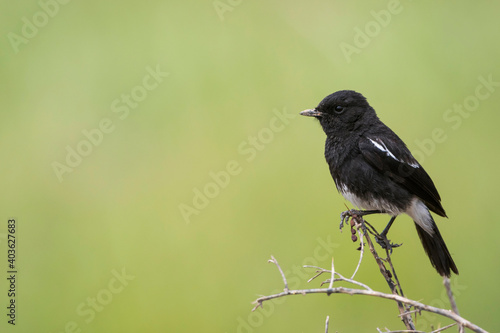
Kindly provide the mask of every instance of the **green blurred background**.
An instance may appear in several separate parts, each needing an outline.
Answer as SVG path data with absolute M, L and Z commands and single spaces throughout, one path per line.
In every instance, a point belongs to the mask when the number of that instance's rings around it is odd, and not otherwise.
M 498 218 L 500 87 L 494 84 L 484 100 L 473 99 L 481 77 L 500 83 L 499 3 L 483 1 L 435 2 L 427 1 L 376 2 L 186 1 L 57 2 L 46 0 L 1 3 L 0 115 L 0 213 L 0 276 L 7 276 L 7 218 L 18 219 L 18 267 L 17 326 L 7 325 L 7 279 L 0 278 L 1 332 L 323 332 L 325 317 L 330 315 L 330 332 L 376 332 L 376 328 L 403 329 L 393 302 L 345 295 L 293 297 L 250 313 L 255 298 L 284 288 L 276 267 L 265 263 L 271 254 L 277 258 L 295 288 L 317 287 L 319 282 L 305 283 L 312 273 L 299 267 L 305 263 L 327 267 L 334 256 L 337 270 L 349 277 L 357 264 L 358 253 L 347 232 L 338 232 L 339 215 L 346 203 L 336 191 L 323 156 L 324 134 L 315 120 L 298 116 L 298 111 L 315 106 L 326 95 L 339 89 L 353 89 L 363 93 L 382 119 L 404 139 L 434 179 L 450 219 L 436 218 L 461 274 L 452 280 L 461 314 L 489 331 L 499 330 L 500 318 L 491 314 L 497 308 L 499 265 Z M 390 239 L 405 244 L 392 255 L 407 296 L 431 305 L 448 307 L 441 280 L 426 258 L 410 219 L 402 216 L 391 231 Z M 372 258 L 367 255 L 356 278 L 377 290 L 388 290 Z M 53 164 L 67 165 L 68 149 L 81 149 L 87 156 L 59 178 Z M 450 322 L 427 314 L 417 318 L 417 328 L 428 330 Z M 448 109 L 466 102 L 473 111 L 460 115 Z M 388 220 L 386 216 L 368 219 L 381 229 Z M 431 142 L 434 129 L 440 129 L 446 138 Z M 111 133 L 95 132 L 102 122 L 112 127 Z M 206 190 L 212 198 L 200 199 L 195 193 Z M 121 100 L 132 93 L 138 104 Z M 348 43 L 353 53 L 347 57 L 342 50 Z M 157 69 L 161 73 L 156 81 L 148 75 Z M 221 185 L 214 186 L 213 174 L 218 174 Z M 84 132 L 94 134 L 91 146 Z M 223 177 L 229 162 L 232 175 Z M 358 36 L 368 28 L 368 37 Z

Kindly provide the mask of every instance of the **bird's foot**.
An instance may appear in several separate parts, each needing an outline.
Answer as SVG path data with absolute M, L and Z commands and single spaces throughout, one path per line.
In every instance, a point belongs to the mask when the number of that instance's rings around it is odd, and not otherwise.
M 400 244 L 391 243 L 390 240 L 387 239 L 386 235 L 380 234 L 378 235 L 376 235 L 375 238 L 376 241 L 382 248 L 390 251 L 390 254 L 392 254 L 393 249 L 402 245 L 402 243 Z
M 342 230 L 343 226 L 348 223 L 350 218 L 359 217 L 361 217 L 366 215 L 382 213 L 384 212 L 377 210 L 356 210 L 352 209 L 343 212 L 340 214 L 341 220 L 340 226 L 340 230 Z
M 349 210 L 342 212 L 340 215 L 341 220 L 340 225 L 340 230 L 342 231 L 344 225 L 348 223 L 351 218 L 358 215 L 359 211 L 353 210 Z

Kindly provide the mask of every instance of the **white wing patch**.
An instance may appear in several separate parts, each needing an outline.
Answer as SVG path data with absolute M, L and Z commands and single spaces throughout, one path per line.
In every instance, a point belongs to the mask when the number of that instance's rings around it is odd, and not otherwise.
M 396 158 L 395 156 L 387 147 L 381 140 L 375 141 L 369 138 L 368 138 L 372 143 L 375 147 L 383 152 L 388 156 L 401 163 L 404 163 L 409 165 L 414 168 L 418 168 L 420 167 L 418 163 L 414 162 L 409 162 L 411 163 L 405 162 L 404 162 Z

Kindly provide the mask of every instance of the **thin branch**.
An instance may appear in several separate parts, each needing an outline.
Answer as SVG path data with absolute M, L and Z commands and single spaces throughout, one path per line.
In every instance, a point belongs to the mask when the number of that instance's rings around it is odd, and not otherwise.
M 386 327 L 387 331 L 384 332 L 377 328 L 377 331 L 380 333 L 425 333 L 424 331 L 414 330 L 405 330 L 389 331 Z M 428 333 L 438 333 L 457 325 L 457 323 L 455 322 L 451 324 L 430 332 Z
M 458 308 L 454 297 L 451 288 L 450 281 L 449 277 L 443 276 L 443 283 L 447 292 L 447 295 L 450 301 L 450 304 L 453 312 L 454 312 L 457 314 L 459 314 Z
M 345 278 L 344 276 L 337 272 L 336 274 L 337 274 L 342 281 L 348 282 L 362 287 L 368 290 L 373 290 L 365 284 L 362 283 L 355 280 Z
M 356 274 L 357 273 L 362 261 L 364 252 L 364 242 L 363 235 L 364 233 L 358 227 L 358 232 L 360 240 L 360 256 L 357 267 L 356 268 L 352 276 L 351 275 L 351 279 L 355 279 L 354 278 Z
M 386 327 L 387 331 L 382 331 L 379 329 L 377 329 L 379 333 L 425 333 L 427 332 L 416 330 L 405 330 L 389 331 Z
M 396 282 L 395 284 L 399 290 L 399 294 L 404 297 L 405 296 L 403 290 L 402 291 L 402 286 L 397 275 L 391 259 L 389 249 L 385 249 L 387 255 L 386 260 L 390 267 L 392 272 L 392 276 L 393 276 Z M 406 316 L 402 316 L 403 321 L 405 321 L 405 319 L 410 321 L 410 323 L 413 327 L 414 329 L 414 325 L 413 322 L 411 318 L 411 312 L 409 311 L 411 307 L 407 306 L 406 308 L 405 306 L 405 312 L 400 314 L 402 315 L 409 314 Z
M 277 294 L 266 296 L 261 296 L 251 304 L 256 304 L 252 310 L 254 311 L 266 301 L 286 296 L 295 295 L 319 294 L 324 293 L 328 295 L 335 294 L 363 295 L 389 299 L 397 302 L 400 316 L 408 330 L 389 331 L 386 327 L 386 332 L 383 332 L 377 328 L 378 332 L 382 333 L 424 333 L 426 332 L 416 330 L 411 315 L 413 313 L 424 311 L 431 312 L 454 320 L 455 322 L 442 328 L 435 330 L 429 333 L 438 333 L 457 325 L 460 333 L 464 333 L 464 328 L 466 327 L 475 332 L 484 333 L 488 332 L 467 320 L 459 315 L 455 300 L 452 293 L 449 278 L 444 278 L 444 283 L 453 310 L 440 309 L 405 297 L 390 256 L 390 251 L 386 248 L 386 253 L 387 257 L 384 259 L 379 256 L 375 249 L 369 234 L 372 234 L 375 238 L 379 235 L 374 227 L 372 226 L 360 216 L 355 215 L 353 210 L 350 216 L 352 229 L 356 228 L 359 234 L 361 242 L 361 252 L 358 264 L 351 278 L 347 279 L 335 270 L 333 257 L 332 262 L 331 271 L 317 266 L 304 265 L 303 267 L 316 269 L 315 275 L 307 281 L 310 282 L 325 273 L 330 273 L 330 279 L 324 281 L 321 285 L 328 283 L 328 288 L 307 289 L 297 290 L 289 290 L 286 277 L 277 260 L 272 256 L 268 262 L 274 263 L 277 267 L 282 277 L 285 287 L 283 292 Z M 379 269 L 388 284 L 392 294 L 375 291 L 366 285 L 353 279 L 357 272 L 362 261 L 364 250 L 364 240 L 365 240 L 379 267 Z M 341 287 L 333 288 L 333 282 L 347 282 L 361 287 L 366 290 Z M 329 318 L 327 316 L 325 328 L 328 333 Z M 354 230 L 352 240 L 356 242 L 356 236 Z M 345 214 L 341 214 L 343 224 L 345 219 Z M 387 269 L 385 263 L 389 264 L 391 270 Z M 413 306 L 414 310 L 410 311 Z M 391 278 L 395 278 L 396 282 Z
M 395 283 L 392 279 L 392 274 L 386 269 L 385 265 L 375 249 L 367 230 L 372 233 L 374 232 L 378 234 L 374 228 L 370 226 L 374 231 L 370 231 L 365 225 L 365 221 L 362 217 L 354 216 L 350 217 L 355 221 L 356 228 L 360 229 L 364 232 L 367 244 L 368 244 L 370 251 L 373 255 L 379 267 L 381 273 L 385 279 L 391 291 L 394 295 L 405 296 L 399 294 Z M 399 312 L 403 315 L 402 319 L 407 329 L 411 330 L 415 330 L 415 326 L 412 319 L 410 314 L 406 314 L 408 309 L 400 302 L 397 303 Z M 389 252 L 387 251 L 388 258 L 390 258 Z
M 372 290 L 370 287 L 362 283 L 355 280 L 345 278 L 344 276 L 337 272 L 334 273 L 340 278 L 336 278 L 335 277 L 334 282 L 342 281 L 354 284 L 364 288 L 367 290 Z M 319 276 L 324 273 L 331 273 L 331 271 L 323 269 L 323 268 L 317 266 L 307 265 L 302 266 L 305 268 L 313 268 L 317 269 L 317 274 L 310 278 L 307 282 L 311 281 Z M 321 285 L 328 283 L 330 283 L 330 279 L 327 280 L 321 283 Z
M 327 316 L 326 319 L 325 329 L 325 333 L 328 333 L 329 325 L 329 316 Z
M 400 317 L 408 314 L 417 313 L 421 314 L 421 310 L 420 309 L 416 309 L 414 310 L 408 311 L 403 314 L 399 314 L 398 317 Z
M 396 301 L 397 302 L 407 304 L 425 311 L 435 313 L 453 320 L 459 324 L 470 329 L 471 330 L 478 333 L 488 333 L 488 332 L 453 312 L 448 310 L 438 308 L 415 301 L 399 295 L 383 293 L 381 292 L 370 290 L 355 289 L 342 287 L 338 287 L 334 288 L 323 288 L 313 289 L 291 290 L 285 291 L 280 293 L 267 296 L 263 296 L 255 300 L 252 304 L 256 304 L 252 310 L 253 312 L 266 301 L 277 298 L 294 295 L 321 294 L 328 294 L 326 295 L 337 294 L 362 295 L 382 298 Z
M 451 289 L 451 286 L 449 277 L 443 276 L 443 283 L 447 292 L 447 295 L 450 301 L 450 304 L 453 312 L 459 315 L 459 313 L 457 305 Z M 459 325 L 459 333 L 464 333 L 464 329 L 462 325 Z
M 328 272 L 328 271 L 316 266 L 305 265 L 302 267 L 307 268 L 315 268 L 320 269 L 316 271 L 317 273 L 306 282 L 308 283 L 310 282 L 322 274 Z
M 334 280 L 335 280 L 334 277 L 335 273 L 334 264 L 334 260 L 332 257 L 331 272 L 331 277 L 330 281 L 329 288 L 332 288 Z
M 284 291 L 287 292 L 288 292 L 289 288 L 288 287 L 287 281 L 284 273 L 279 264 L 275 258 L 275 257 L 271 255 L 271 258 L 273 258 L 267 261 L 273 263 L 278 267 L 278 268 L 281 274 L 285 287 Z
M 443 331 L 456 325 L 457 325 L 457 322 L 455 322 L 453 323 L 438 329 L 431 332 L 429 333 L 438 333 Z
M 427 333 L 423 331 L 412 330 L 408 330 L 392 331 L 386 331 L 384 332 L 380 330 L 377 330 L 381 333 Z

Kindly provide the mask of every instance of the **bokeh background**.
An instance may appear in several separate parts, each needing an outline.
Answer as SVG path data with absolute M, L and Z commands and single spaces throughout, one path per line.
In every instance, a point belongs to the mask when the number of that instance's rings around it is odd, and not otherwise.
M 499 330 L 500 317 L 492 315 L 498 304 L 499 249 L 499 159 L 500 83 L 482 88 L 480 78 L 500 82 L 499 3 L 486 1 L 434 2 L 412 1 L 390 2 L 176 1 L 59 2 L 44 0 L 1 3 L 0 117 L 0 282 L 1 332 L 323 332 L 325 317 L 330 315 L 330 332 L 376 332 L 376 328 L 403 329 L 394 303 L 385 300 L 341 295 L 292 297 L 250 313 L 254 298 L 283 289 L 277 268 L 266 262 L 272 254 L 278 259 L 294 288 L 318 287 L 319 282 L 305 283 L 312 272 L 301 268 L 304 263 L 328 267 L 333 256 L 338 271 L 350 277 L 358 261 L 357 244 L 351 242 L 349 232 L 339 233 L 338 218 L 346 203 L 336 191 L 323 156 L 324 135 L 315 119 L 297 116 L 301 110 L 313 107 L 327 94 L 344 88 L 362 92 L 384 121 L 402 137 L 434 179 L 450 219 L 436 219 L 461 273 L 452 280 L 461 315 L 490 331 Z M 401 217 L 391 231 L 390 239 L 405 244 L 392 255 L 407 296 L 431 305 L 448 307 L 441 280 L 424 254 L 410 218 Z M 7 325 L 7 218 L 18 219 L 18 267 L 17 326 Z M 371 256 L 366 256 L 356 278 L 377 290 L 388 291 Z M 427 314 L 417 318 L 417 328 L 428 331 L 450 322 Z M 80 150 L 87 156 L 70 157 L 71 168 L 66 160 L 69 150 Z M 381 229 L 388 217 L 373 217 L 368 219 Z M 488 97 L 474 98 L 477 89 Z M 454 105 L 462 106 L 463 114 L 453 110 Z

